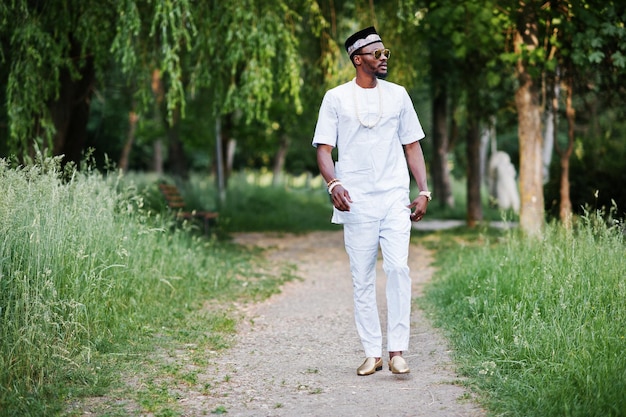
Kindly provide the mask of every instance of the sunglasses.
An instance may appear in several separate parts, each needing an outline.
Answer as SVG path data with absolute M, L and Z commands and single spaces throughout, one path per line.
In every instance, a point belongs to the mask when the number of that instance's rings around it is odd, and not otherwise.
M 357 53 L 353 55 L 373 55 L 376 59 L 380 59 L 383 54 L 386 58 L 390 58 L 390 50 L 388 49 L 378 49 L 371 52 L 363 53 Z

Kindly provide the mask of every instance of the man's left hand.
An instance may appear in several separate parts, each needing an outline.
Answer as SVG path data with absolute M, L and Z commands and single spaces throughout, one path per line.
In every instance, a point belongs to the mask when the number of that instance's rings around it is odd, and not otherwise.
M 410 216 L 411 220 L 415 222 L 422 220 L 427 210 L 428 203 L 428 199 L 424 196 L 417 196 L 408 207 L 413 210 Z

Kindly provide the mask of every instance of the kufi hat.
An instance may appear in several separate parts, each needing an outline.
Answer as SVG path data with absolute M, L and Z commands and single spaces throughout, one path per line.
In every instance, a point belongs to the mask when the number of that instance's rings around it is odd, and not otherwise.
M 375 28 L 372 26 L 355 33 L 350 36 L 345 42 L 345 47 L 348 54 L 351 57 L 358 49 L 376 42 L 380 42 L 382 41 L 380 37 L 377 33 Z

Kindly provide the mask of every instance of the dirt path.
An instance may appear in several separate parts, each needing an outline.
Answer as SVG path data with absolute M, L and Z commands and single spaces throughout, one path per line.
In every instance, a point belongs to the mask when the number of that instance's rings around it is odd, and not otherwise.
M 357 377 L 355 370 L 364 358 L 353 321 L 352 292 L 347 256 L 344 251 L 342 232 L 317 232 L 301 236 L 261 234 L 243 234 L 235 237 L 238 243 L 269 248 L 268 257 L 296 264 L 302 281 L 289 282 L 280 294 L 264 302 L 246 307 L 242 324 L 234 345 L 215 360 L 213 396 L 188 393 L 180 401 L 189 416 L 206 415 L 215 410 L 226 411 L 228 416 L 364 416 L 473 416 L 484 416 L 482 410 L 474 404 L 454 373 L 445 341 L 429 324 L 419 309 L 413 308 L 412 322 L 411 349 L 405 356 L 411 368 L 411 374 L 396 377 L 388 371 L 386 360 L 382 371 L 366 377 Z M 432 276 L 431 255 L 422 248 L 415 246 L 411 248 L 410 264 L 414 287 L 414 296 L 419 296 L 423 286 Z M 379 261 L 379 308 L 385 312 L 384 277 Z

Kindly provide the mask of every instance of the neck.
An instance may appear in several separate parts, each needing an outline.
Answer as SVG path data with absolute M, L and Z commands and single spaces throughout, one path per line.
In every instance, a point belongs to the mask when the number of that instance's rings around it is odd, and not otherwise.
M 356 78 L 356 84 L 361 87 L 364 88 L 375 88 L 377 85 L 378 81 L 376 77 L 368 75 L 362 74 L 357 73 Z

